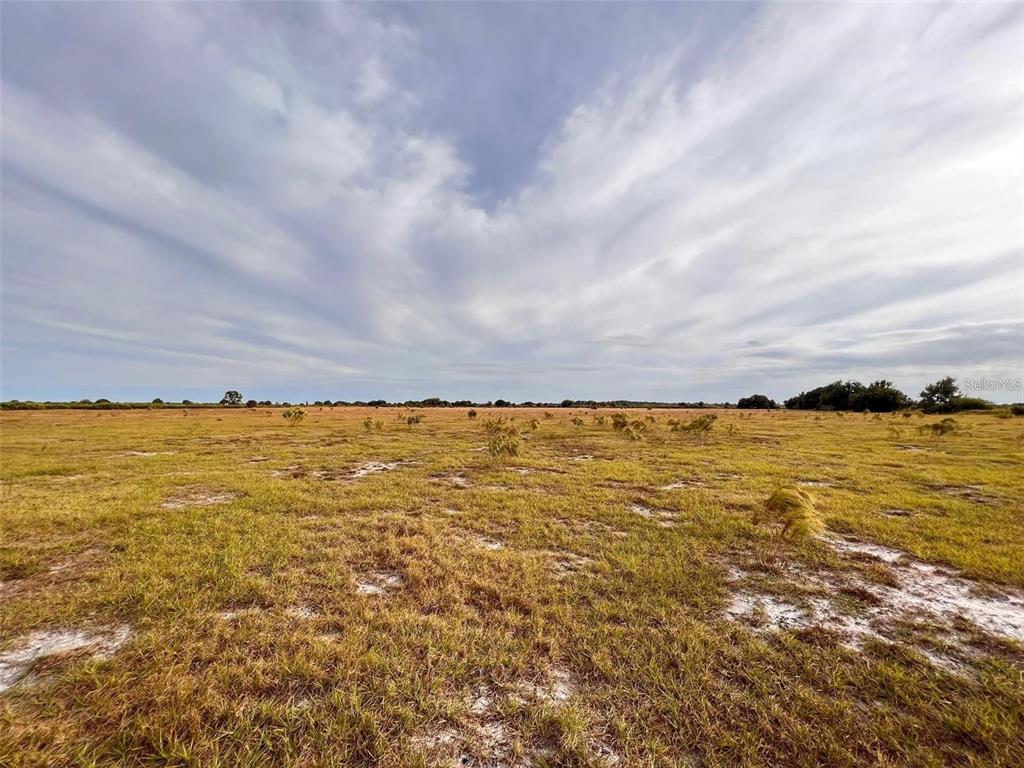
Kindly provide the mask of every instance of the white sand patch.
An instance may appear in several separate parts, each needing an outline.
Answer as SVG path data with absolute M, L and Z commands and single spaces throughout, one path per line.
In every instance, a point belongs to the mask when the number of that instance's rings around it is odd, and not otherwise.
M 301 604 L 302 605 L 289 606 L 285 608 L 284 613 L 290 617 L 301 620 L 310 620 L 314 619 L 320 615 L 318 610 L 309 605 Z
M 586 454 L 574 456 L 569 460 L 577 462 L 583 462 L 592 461 L 596 458 L 594 456 Z
M 588 557 L 569 552 L 549 552 L 548 555 L 552 557 L 552 564 L 556 579 L 565 579 L 586 569 L 593 564 L 593 559 Z
M 834 486 L 831 482 L 807 479 L 805 480 L 798 480 L 796 485 L 806 487 L 830 488 Z
M 143 451 L 131 450 L 133 451 L 128 451 L 123 454 L 126 457 L 144 457 L 163 456 L 174 455 L 177 453 L 173 451 Z
M 65 572 L 86 564 L 88 561 L 96 558 L 103 554 L 103 550 L 95 547 L 91 547 L 78 553 L 70 555 L 62 559 L 51 565 L 47 572 L 51 575 L 59 575 Z
M 505 542 L 496 538 L 485 536 L 474 536 L 474 542 L 479 546 L 490 551 L 497 551 L 503 549 L 505 546 Z
M 404 585 L 404 580 L 399 573 L 391 571 L 379 571 L 367 573 L 356 579 L 356 593 L 372 596 L 381 596 L 398 589 Z
M 217 492 L 209 491 L 192 491 L 168 498 L 161 504 L 161 508 L 172 509 L 179 509 L 192 506 L 208 506 L 228 503 L 240 497 L 239 493 L 228 491 Z
M 572 675 L 567 669 L 555 666 L 551 668 L 545 676 L 538 680 L 527 680 L 521 681 L 514 686 L 514 690 L 519 700 L 557 707 L 563 706 L 576 694 L 576 684 Z
M 387 462 L 370 461 L 359 465 L 353 469 L 348 473 L 348 477 L 353 480 L 360 479 L 372 475 L 397 470 L 410 462 L 397 461 Z
M 792 599 L 761 593 L 740 585 L 725 612 L 729 618 L 750 624 L 759 631 L 822 626 L 844 635 L 846 646 L 857 649 L 869 638 L 899 642 L 892 629 L 902 620 L 924 620 L 939 630 L 942 640 L 949 648 L 949 654 L 933 648 L 914 645 L 915 649 L 938 666 L 954 672 L 968 672 L 962 659 L 976 657 L 977 651 L 968 645 L 969 637 L 956 626 L 956 619 L 966 619 L 985 632 L 1024 643 L 1024 595 L 1013 590 L 991 587 L 984 590 L 954 569 L 923 562 L 900 550 L 875 543 L 828 535 L 822 539 L 845 558 L 858 560 L 871 559 L 885 565 L 896 582 L 894 586 L 869 582 L 856 573 L 847 573 L 837 579 L 810 574 L 786 573 L 791 584 L 804 587 L 810 595 Z M 745 575 L 740 569 L 730 568 L 731 583 L 743 582 Z M 842 604 L 852 598 L 858 599 L 857 609 L 851 614 Z
M 842 554 L 849 555 L 867 555 L 890 564 L 898 562 L 907 556 L 905 552 L 882 545 L 834 536 L 824 536 L 820 538 Z
M 872 555 L 891 565 L 899 584 L 895 587 L 874 585 L 870 588 L 882 599 L 883 603 L 905 613 L 919 612 L 943 617 L 948 620 L 958 617 L 965 618 L 986 631 L 1024 643 L 1024 595 L 1010 590 L 1000 590 L 1000 595 L 979 595 L 976 583 L 959 575 L 955 569 L 941 567 L 914 559 L 903 552 L 879 545 L 845 539 L 830 539 L 830 543 L 842 552 L 854 552 Z
M 706 484 L 704 481 L 693 478 L 688 479 L 681 479 L 659 487 L 660 490 L 694 489 L 705 488 Z
M 0 692 L 7 690 L 28 674 L 35 663 L 43 658 L 79 651 L 90 651 L 92 660 L 99 660 L 111 657 L 132 635 L 130 627 L 122 625 L 116 627 L 87 630 L 83 629 L 70 629 L 37 631 L 23 638 L 13 646 L 0 654 Z
M 811 626 L 811 617 L 807 610 L 778 597 L 750 592 L 741 591 L 734 594 L 725 613 L 732 619 L 749 624 L 760 630 L 772 630 Z
M 637 503 L 630 505 L 630 511 L 643 517 L 658 523 L 661 527 L 672 527 L 676 525 L 675 518 L 675 514 L 667 510 L 656 509 Z

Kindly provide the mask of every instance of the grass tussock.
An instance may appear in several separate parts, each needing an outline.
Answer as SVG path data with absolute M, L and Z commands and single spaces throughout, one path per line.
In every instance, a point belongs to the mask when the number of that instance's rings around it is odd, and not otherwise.
M 802 541 L 822 532 L 824 528 L 824 522 L 817 510 L 812 496 L 803 489 L 792 486 L 778 488 L 765 502 L 754 518 L 755 524 L 764 524 L 778 527 L 782 538 L 789 541 Z

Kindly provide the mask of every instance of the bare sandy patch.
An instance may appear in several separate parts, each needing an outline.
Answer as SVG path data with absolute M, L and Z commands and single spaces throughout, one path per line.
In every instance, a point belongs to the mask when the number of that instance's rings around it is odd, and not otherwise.
M 506 545 L 502 539 L 489 536 L 479 535 L 472 538 L 474 543 L 478 546 L 489 551 L 497 551 L 503 549 Z
M 179 509 L 192 506 L 206 506 L 226 504 L 236 499 L 240 498 L 241 494 L 231 491 L 217 491 L 197 489 L 180 493 L 170 497 L 161 504 L 162 509 Z
M 984 486 L 974 484 L 962 485 L 934 484 L 927 486 L 929 490 L 946 495 L 966 500 L 975 503 L 989 505 L 998 503 L 998 500 L 986 493 Z
M 555 578 L 559 580 L 565 579 L 578 574 L 587 570 L 594 562 L 592 558 L 565 551 L 552 551 L 547 553 L 551 560 Z
M 144 451 L 132 450 L 124 452 L 123 456 L 128 457 L 146 457 L 163 456 L 176 455 L 176 452 L 172 451 Z
M 374 571 L 359 576 L 356 580 L 356 589 L 357 593 L 370 596 L 382 596 L 401 588 L 404 584 L 404 580 L 400 574 L 394 571 Z
M 900 550 L 875 543 L 829 535 L 822 539 L 845 559 L 855 562 L 879 562 L 892 575 L 893 584 L 878 584 L 850 571 L 834 577 L 786 568 L 787 582 L 804 590 L 801 594 L 785 597 L 754 588 L 746 583 L 747 575 L 740 569 L 730 568 L 730 579 L 736 586 L 725 612 L 727 618 L 750 625 L 756 632 L 819 627 L 833 630 L 844 638 L 843 644 L 853 649 L 861 649 L 865 640 L 874 639 L 901 643 L 906 641 L 895 633 L 902 623 L 927 625 L 929 632 L 941 639 L 941 647 L 917 642 L 912 646 L 935 665 L 960 674 L 971 674 L 967 663 L 979 655 L 963 625 L 964 620 L 983 632 L 1024 644 L 1024 594 L 998 587 L 984 587 L 960 575 L 955 569 L 923 562 Z
M 881 510 L 881 514 L 887 517 L 908 517 L 913 516 L 914 513 L 910 510 L 902 508 L 885 508 Z
M 299 604 L 286 607 L 284 611 L 286 616 L 303 621 L 308 621 L 317 618 L 320 614 L 319 610 L 308 604 Z
M 564 667 L 554 666 L 543 676 L 537 679 L 520 681 L 513 686 L 514 699 L 522 703 L 532 703 L 556 707 L 562 707 L 576 694 L 577 685 L 572 674 Z
M 655 522 L 662 527 L 673 527 L 677 524 L 675 514 L 667 510 L 651 508 L 639 503 L 633 503 L 630 507 L 630 511 L 647 519 Z
M 686 478 L 684 479 L 680 479 L 659 487 L 660 490 L 700 489 L 706 487 L 706 483 L 702 480 L 694 478 Z
M 0 654 L 0 692 L 5 691 L 27 676 L 38 661 L 52 657 L 73 653 L 89 653 L 90 659 L 99 660 L 111 657 L 132 635 L 130 627 L 122 625 L 109 628 L 41 630 L 22 638 L 11 647 Z
M 918 612 L 936 615 L 945 619 L 947 624 L 955 618 L 964 618 L 986 631 L 1024 643 L 1024 594 L 1012 590 L 992 587 L 981 589 L 979 584 L 960 575 L 956 569 L 939 566 L 921 561 L 899 550 L 872 543 L 830 536 L 825 540 L 842 553 L 864 554 L 875 557 L 891 566 L 899 583 L 895 588 L 876 584 L 871 586 L 884 604 L 906 613 Z
M 460 473 L 443 473 L 431 477 L 432 481 L 444 484 L 456 488 L 467 488 L 472 486 L 472 481 L 464 475 Z

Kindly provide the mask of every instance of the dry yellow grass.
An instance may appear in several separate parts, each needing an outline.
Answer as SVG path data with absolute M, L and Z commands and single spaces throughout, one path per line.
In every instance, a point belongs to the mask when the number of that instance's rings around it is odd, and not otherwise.
M 912 613 L 852 648 L 837 622 L 777 629 L 737 621 L 727 609 L 738 590 L 811 605 L 836 586 L 835 604 L 856 620 L 900 573 L 885 557 L 849 556 L 821 539 L 779 546 L 752 518 L 775 488 L 793 483 L 811 494 L 831 533 L 891 546 L 974 580 L 976 590 L 1007 604 L 1024 584 L 1024 476 L 1020 444 L 1024 421 L 976 414 L 956 417 L 970 430 L 934 438 L 917 434 L 924 419 L 723 411 L 707 437 L 670 432 L 668 418 L 691 420 L 697 413 L 637 411 L 628 420 L 656 417 L 634 441 L 581 410 L 500 410 L 525 425 L 520 455 L 493 459 L 483 423 L 500 411 L 424 410 L 421 424 L 408 424 L 403 409 L 308 408 L 304 422 L 288 426 L 276 410 L 3 412 L 0 552 L 0 679 L 28 674 L 0 695 L 0 765 L 385 765 L 750 765 L 1024 765 L 1024 658 L 1020 644 L 959 619 L 942 628 L 935 617 Z M 26 643 L 55 640 L 60 651 L 24 662 Z

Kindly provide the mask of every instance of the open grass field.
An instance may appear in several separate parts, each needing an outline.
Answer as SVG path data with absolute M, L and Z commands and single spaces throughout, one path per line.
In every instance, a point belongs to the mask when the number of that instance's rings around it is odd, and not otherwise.
M 725 411 L 705 438 L 669 432 L 665 422 L 701 412 L 639 411 L 630 417 L 654 416 L 640 441 L 593 422 L 596 411 L 506 411 L 521 424 L 537 417 L 516 458 L 492 459 L 482 423 L 497 411 L 424 410 L 422 424 L 406 426 L 401 409 L 310 408 L 304 422 L 289 426 L 277 410 L 3 412 L 0 548 L 0 766 L 426 766 L 680 766 L 1024 766 L 1024 420 L 958 415 L 963 433 L 926 438 L 916 428 L 941 418 Z M 775 489 L 788 484 L 810 492 L 827 528 L 823 534 L 792 544 L 752 518 Z

